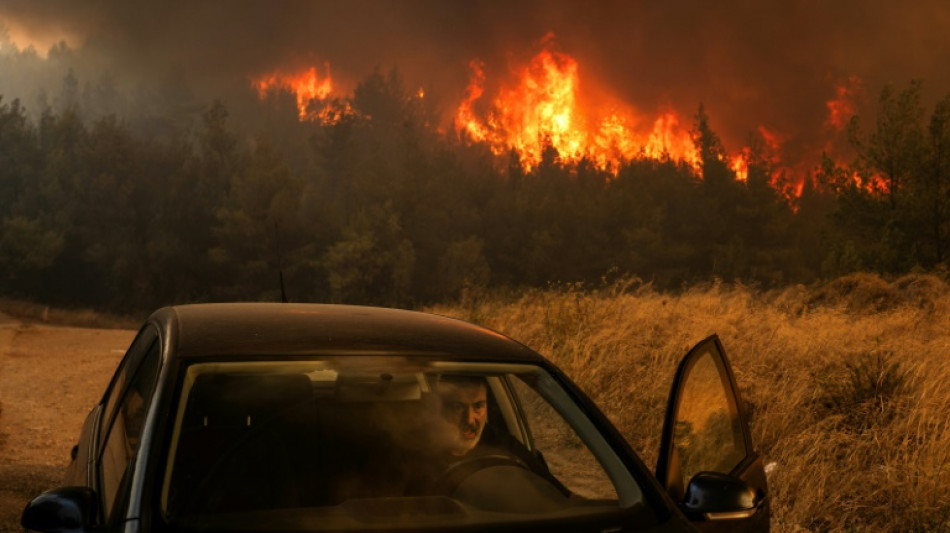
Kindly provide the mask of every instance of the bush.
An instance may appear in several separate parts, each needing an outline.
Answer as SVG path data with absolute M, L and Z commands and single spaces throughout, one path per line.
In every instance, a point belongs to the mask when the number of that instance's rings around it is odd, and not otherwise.
M 893 284 L 893 286 L 905 304 L 933 311 L 937 301 L 946 297 L 950 289 L 945 281 L 935 274 L 909 274 L 897 279 Z
M 825 367 L 817 378 L 820 387 L 824 393 L 821 399 L 824 407 L 842 415 L 848 426 L 860 430 L 866 429 L 883 422 L 890 421 L 897 412 L 897 399 L 908 390 L 908 376 L 900 361 L 895 359 L 892 352 L 879 350 L 872 352 L 860 352 L 852 355 L 843 362 L 835 362 Z
M 891 285 L 877 275 L 868 273 L 854 273 L 828 282 L 813 291 L 807 301 L 809 306 L 842 307 L 850 312 L 859 313 L 871 313 L 883 311 L 896 307 L 900 302 L 899 294 Z

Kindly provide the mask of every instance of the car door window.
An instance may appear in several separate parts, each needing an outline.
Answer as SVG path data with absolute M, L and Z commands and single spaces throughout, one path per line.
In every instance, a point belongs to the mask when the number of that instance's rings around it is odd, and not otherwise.
M 738 396 L 732 375 L 717 337 L 713 336 L 695 346 L 681 363 L 674 382 L 668 406 L 660 455 L 657 468 L 657 476 L 675 498 L 681 498 L 688 483 L 699 472 L 706 471 L 730 474 L 747 458 L 753 455 L 746 425 L 738 404 Z
M 712 352 L 706 351 L 697 359 L 690 369 L 680 400 L 674 432 L 673 443 L 680 458 L 684 483 L 699 471 L 731 472 L 747 454 L 741 423 L 736 409 L 727 392 L 728 381 Z
M 511 383 L 524 413 L 524 419 L 533 440 L 533 449 L 542 453 L 546 464 L 552 474 L 557 478 L 573 493 L 586 498 L 616 500 L 618 496 L 613 484 L 598 461 L 574 430 L 551 405 L 532 388 L 519 379 L 512 379 Z
M 103 504 L 104 515 L 107 519 L 111 517 L 117 501 L 119 489 L 138 448 L 148 407 L 154 388 L 160 365 L 160 347 L 157 337 L 152 342 L 121 395 L 117 395 L 116 412 L 106 438 L 100 457 L 100 487 Z
M 106 432 L 110 426 L 116 413 L 116 405 L 127 386 L 131 376 L 137 369 L 146 353 L 151 350 L 159 335 L 153 326 L 145 326 L 134 340 L 120 363 L 104 396 L 102 402 L 104 406 L 99 427 L 98 441 L 100 445 L 105 440 Z

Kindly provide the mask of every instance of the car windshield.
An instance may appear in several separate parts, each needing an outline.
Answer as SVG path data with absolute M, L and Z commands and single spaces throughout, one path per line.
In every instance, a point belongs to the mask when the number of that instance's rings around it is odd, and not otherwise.
M 642 493 L 631 474 L 588 417 L 552 377 L 540 367 L 527 364 L 464 363 L 361 355 L 308 361 L 258 361 L 195 363 L 186 368 L 174 420 L 161 494 L 162 516 L 175 526 L 204 530 L 355 530 L 396 528 L 411 529 L 567 518 L 632 510 L 642 501 Z

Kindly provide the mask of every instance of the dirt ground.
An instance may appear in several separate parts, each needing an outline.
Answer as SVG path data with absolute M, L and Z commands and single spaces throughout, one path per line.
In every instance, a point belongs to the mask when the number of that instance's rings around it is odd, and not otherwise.
M 20 531 L 19 516 L 24 506 L 32 497 L 45 490 L 59 485 L 74 444 L 86 415 L 101 396 L 118 363 L 134 336 L 135 331 L 88 329 L 22 323 L 0 313 L 0 533 Z

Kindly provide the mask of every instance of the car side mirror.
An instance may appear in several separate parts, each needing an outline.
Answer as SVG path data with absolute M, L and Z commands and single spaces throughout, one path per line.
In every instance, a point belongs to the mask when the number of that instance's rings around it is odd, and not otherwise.
M 686 488 L 684 501 L 681 505 L 684 511 L 689 515 L 709 520 L 722 520 L 748 518 L 755 514 L 763 499 L 760 494 L 741 479 L 723 473 L 707 471 L 702 471 L 693 476 Z
M 84 531 L 90 531 L 94 526 L 98 512 L 98 498 L 95 491 L 87 487 L 61 487 L 41 494 L 28 503 L 21 516 L 21 525 L 26 529 L 43 533 L 60 533 Z

